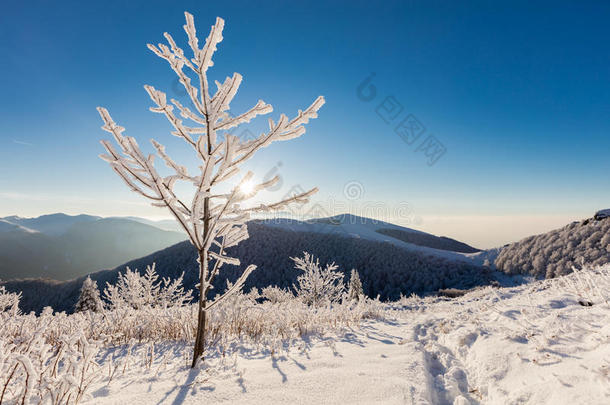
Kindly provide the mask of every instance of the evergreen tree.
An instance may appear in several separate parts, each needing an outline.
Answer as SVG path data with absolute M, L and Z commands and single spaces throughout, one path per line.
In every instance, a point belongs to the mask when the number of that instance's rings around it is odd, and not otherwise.
M 362 284 L 359 275 L 358 271 L 356 269 L 352 269 L 348 289 L 348 300 L 359 300 L 360 296 L 364 295 Z
M 76 304 L 75 308 L 75 312 L 82 312 L 89 311 L 98 312 L 102 311 L 103 306 L 100 297 L 99 291 L 97 287 L 97 283 L 88 276 L 84 281 L 80 293 L 79 298 Z

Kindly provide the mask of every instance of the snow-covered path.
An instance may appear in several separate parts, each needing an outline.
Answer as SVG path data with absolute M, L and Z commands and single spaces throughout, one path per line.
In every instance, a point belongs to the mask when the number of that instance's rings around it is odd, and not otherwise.
M 609 278 L 591 279 L 601 289 L 591 289 L 587 296 L 559 280 L 496 290 L 485 288 L 455 300 L 431 299 L 409 299 L 394 305 L 395 321 L 367 321 L 360 329 L 348 331 L 340 336 L 304 343 L 283 354 L 250 356 L 244 353 L 206 370 L 190 371 L 187 366 L 177 365 L 159 373 L 149 372 L 144 375 L 129 374 L 114 381 L 107 388 L 103 382 L 94 388 L 90 403 L 101 404 L 166 404 L 223 403 L 263 404 L 293 403 L 298 404 L 507 404 L 610 404 L 610 308 L 603 298 Z M 594 306 L 582 306 L 577 301 L 584 296 L 593 302 Z

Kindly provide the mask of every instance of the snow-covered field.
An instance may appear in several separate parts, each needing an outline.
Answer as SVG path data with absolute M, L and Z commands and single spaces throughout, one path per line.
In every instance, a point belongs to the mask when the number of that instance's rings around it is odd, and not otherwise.
M 221 339 L 202 366 L 190 370 L 191 343 L 165 341 L 138 343 L 132 338 L 131 344 L 97 349 L 95 371 L 80 403 L 95 404 L 293 403 L 434 404 L 608 404 L 610 399 L 610 265 L 600 269 L 581 271 L 566 277 L 507 288 L 481 288 L 456 299 L 411 297 L 381 306 L 372 302 L 357 309 L 359 313 L 348 319 L 345 306 L 336 310 L 320 309 L 321 313 L 305 320 L 308 314 L 292 304 L 286 319 L 303 319 L 303 325 L 324 324 L 313 333 L 277 333 L 273 339 L 265 338 L 270 329 L 257 339 Z M 70 331 L 78 328 L 80 313 L 62 318 Z M 86 353 L 88 349 L 66 341 L 67 350 Z M 9 345 L 0 346 L 0 364 Z M 49 387 L 59 387 L 56 381 L 49 377 Z M 65 379 L 78 386 L 78 364 L 75 380 Z M 222 319 L 241 319 L 238 313 Z M 278 326 L 290 324 L 284 320 L 276 320 Z M 30 380 L 30 391 L 36 385 Z
M 610 267 L 600 272 L 585 272 L 562 279 L 540 282 L 513 288 L 478 290 L 454 300 L 435 298 L 410 298 L 388 306 L 388 319 L 366 321 L 360 327 L 322 338 L 296 343 L 281 353 L 252 354 L 245 351 L 222 359 L 214 358 L 205 367 L 195 370 L 188 369 L 180 350 L 164 364 L 158 360 L 149 371 L 135 369 L 107 384 L 107 379 L 97 383 L 92 390 L 91 404 L 146 403 L 317 403 L 340 404 L 346 403 L 429 404 L 610 404 L 610 307 L 607 301 L 610 284 Z M 582 306 L 578 300 L 591 301 L 593 306 Z

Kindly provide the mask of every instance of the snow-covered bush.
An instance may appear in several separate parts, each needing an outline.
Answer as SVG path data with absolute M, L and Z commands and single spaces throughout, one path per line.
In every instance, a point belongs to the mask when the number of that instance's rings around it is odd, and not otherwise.
M 12 314 L 17 314 L 19 311 L 19 301 L 21 297 L 21 293 L 14 293 L 8 292 L 4 286 L 0 286 L 0 312 L 8 312 Z
M 288 290 L 280 288 L 276 286 L 269 286 L 262 289 L 261 296 L 271 303 L 281 303 L 289 301 L 295 298 L 294 294 Z
M 610 280 L 610 264 L 605 266 L 601 266 L 591 269 L 584 268 L 580 269 L 573 267 L 573 273 L 559 279 L 565 290 L 574 296 L 577 301 L 582 305 L 591 305 L 594 303 L 605 303 L 607 306 L 610 302 L 610 296 L 607 292 L 607 288 L 603 286 L 598 285 L 600 279 L 606 281 Z M 596 273 L 603 276 L 603 278 L 598 277 L 594 280 L 592 275 Z
M 295 267 L 304 272 L 297 279 L 297 283 L 294 287 L 298 297 L 306 304 L 316 307 L 328 303 L 334 303 L 340 300 L 345 287 L 343 281 L 343 273 L 336 271 L 339 267 L 334 263 L 328 264 L 323 268 L 320 266 L 319 259 L 314 259 L 314 257 L 305 251 L 302 258 L 294 257 Z
M 134 309 L 161 307 L 162 308 L 183 306 L 192 301 L 193 299 L 191 290 L 185 291 L 182 285 L 183 275 L 172 281 L 168 278 L 161 279 L 160 281 L 153 262 L 153 266 L 148 266 L 144 275 L 132 270 L 128 267 L 124 273 L 120 274 L 116 284 L 112 285 L 108 283 L 104 291 L 103 295 L 109 309 L 117 309 L 128 306 Z
M 37 317 L 33 312 L 27 315 L 0 313 L 0 380 L 0 392 L 5 391 L 4 398 L 0 403 L 30 403 L 75 404 L 88 395 L 88 388 L 97 378 L 110 378 L 117 373 L 125 372 L 126 367 L 149 368 L 157 345 L 171 341 L 192 342 L 195 337 L 197 305 L 166 307 L 145 307 L 138 309 L 125 305 L 119 309 L 100 312 L 85 311 L 72 314 L 55 313 L 48 307 Z M 257 302 L 258 292 L 254 290 L 246 294 L 239 291 L 210 310 L 205 350 L 208 355 L 218 354 L 227 355 L 244 346 L 265 352 L 279 352 L 296 339 L 320 336 L 350 327 L 356 327 L 363 319 L 385 317 L 384 303 L 366 298 L 356 302 L 346 301 L 329 306 L 312 307 L 295 297 L 274 303 L 269 301 Z M 121 351 L 131 353 L 126 359 L 105 355 L 113 346 L 118 346 Z
M 80 292 L 79 298 L 75 306 L 75 312 L 81 312 L 88 311 L 99 312 L 103 310 L 103 305 L 100 296 L 96 281 L 94 281 L 88 276 L 84 281 L 82 286 Z
M 70 405 L 79 403 L 87 393 L 87 389 L 99 376 L 99 364 L 94 360 L 101 347 L 100 343 L 85 337 L 85 324 L 77 321 L 84 319 L 75 314 L 71 320 L 64 315 L 55 315 L 47 309 L 38 318 L 32 314 L 0 318 L 4 327 L 0 331 L 0 403 L 41 404 L 63 404 Z

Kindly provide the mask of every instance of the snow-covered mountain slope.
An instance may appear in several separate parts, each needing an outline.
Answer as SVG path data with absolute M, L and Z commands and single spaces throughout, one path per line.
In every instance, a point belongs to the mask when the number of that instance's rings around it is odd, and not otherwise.
M 482 252 L 464 243 L 445 237 L 436 236 L 417 230 L 369 218 L 346 214 L 342 214 L 333 217 L 312 219 L 306 221 L 302 221 L 286 218 L 259 220 L 266 225 L 298 232 L 309 232 L 338 235 L 345 237 L 357 238 L 382 242 L 387 242 L 403 248 L 453 260 L 476 261 L 476 257 L 481 256 Z
M 15 224 L 3 219 L 0 219 L 0 233 L 11 232 L 17 232 L 17 233 L 21 232 L 26 233 L 37 233 L 38 231 L 16 224 Z
M 460 405 L 473 404 L 600 405 L 610 403 L 610 266 L 603 269 L 585 271 L 565 277 L 511 288 L 477 290 L 458 299 L 412 298 L 388 305 L 386 319 L 367 322 L 333 335 L 294 340 L 281 351 L 273 353 L 240 347 L 238 342 L 226 356 L 208 359 L 206 367 L 190 370 L 184 357 L 190 348 L 179 344 L 157 344 L 156 359 L 149 364 L 147 349 L 115 352 L 117 364 L 130 363 L 126 371 L 111 378 L 106 376 L 92 386 L 86 404 L 160 403 L 271 404 L 295 403 L 354 404 L 411 404 Z M 593 304 L 584 307 L 579 301 Z

